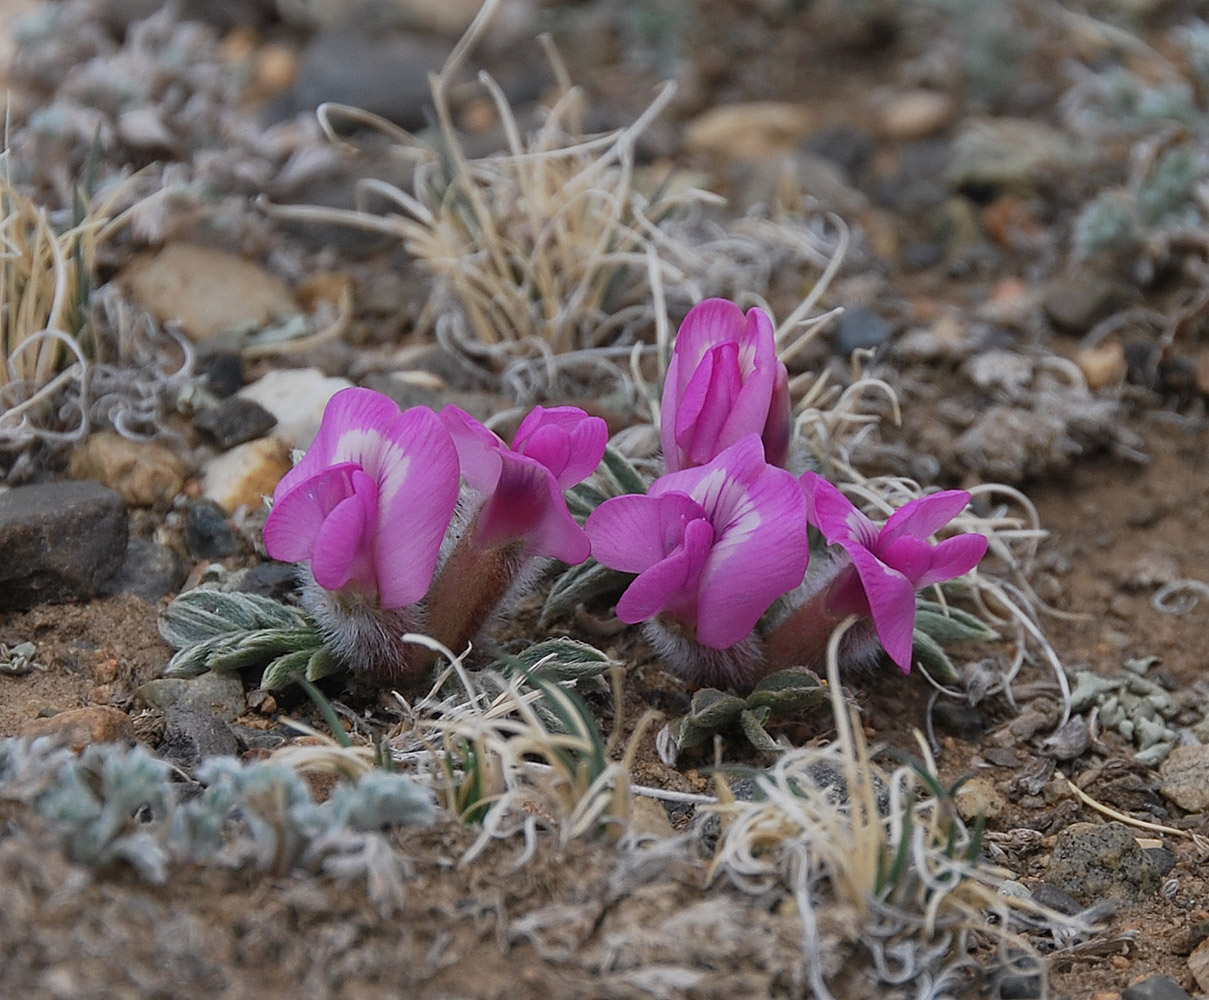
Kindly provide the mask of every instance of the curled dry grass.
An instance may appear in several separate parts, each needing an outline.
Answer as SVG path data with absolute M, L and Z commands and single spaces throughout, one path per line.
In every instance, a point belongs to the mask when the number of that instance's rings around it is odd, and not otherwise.
M 693 213 L 722 199 L 669 178 L 655 185 L 637 176 L 635 150 L 639 137 L 672 100 L 674 84 L 666 83 L 641 115 L 626 128 L 603 134 L 584 134 L 585 99 L 548 39 L 543 40 L 559 89 L 536 129 L 526 134 L 499 86 L 484 72 L 477 79 L 496 106 L 507 150 L 481 158 L 469 158 L 453 123 L 449 97 L 451 84 L 499 5 L 489 0 L 430 86 L 440 132 L 432 145 L 360 109 L 337 105 L 321 106 L 318 117 L 331 142 L 347 145 L 337 134 L 340 123 L 372 127 L 393 141 L 396 154 L 414 161 L 413 192 L 375 179 L 360 182 L 359 197 L 371 196 L 392 206 L 388 213 L 303 206 L 265 206 L 277 216 L 353 226 L 398 237 L 432 285 L 419 324 L 482 375 L 499 381 L 519 400 L 590 386 L 598 395 L 604 386 L 634 393 L 626 361 L 653 353 L 644 340 L 654 328 L 666 346 L 665 287 L 685 307 L 707 294 L 724 294 L 732 283 L 757 292 L 767 289 L 778 254 L 815 263 L 826 260 L 828 240 L 809 226 L 752 219 L 732 232 L 698 222 Z
M 15 186 L 8 171 L 7 154 L 3 154 L 5 161 L 0 171 L 0 360 L 0 441 L 21 439 L 32 430 L 32 416 L 67 382 L 81 379 L 89 361 L 78 336 L 85 323 L 85 310 L 92 289 L 96 247 L 107 217 L 101 212 L 93 213 L 78 199 L 72 226 L 57 230 L 48 211 Z

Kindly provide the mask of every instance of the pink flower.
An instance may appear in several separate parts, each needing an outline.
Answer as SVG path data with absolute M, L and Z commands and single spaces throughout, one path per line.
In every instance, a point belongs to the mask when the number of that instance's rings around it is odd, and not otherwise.
M 736 304 L 722 299 L 708 299 L 693 307 L 681 325 L 668 369 L 662 397 L 661 438 L 665 462 L 670 472 L 705 464 L 742 437 L 754 433 L 762 436 L 766 462 L 782 466 L 788 454 L 791 419 L 787 369 L 777 358 L 773 326 L 767 314 L 754 307 L 745 316 Z
M 528 555 L 552 557 L 573 565 L 584 561 L 591 552 L 588 537 L 568 512 L 563 492 L 593 473 L 603 456 L 608 436 L 606 422 L 575 407 L 535 408 L 518 427 L 511 449 L 476 419 L 451 404 L 441 411 L 440 417 L 452 436 L 467 484 L 488 496 L 478 518 L 475 541 L 484 549 L 522 538 Z
M 774 600 L 803 582 L 808 559 L 804 496 L 793 475 L 766 463 L 759 437 L 754 432 L 728 447 L 706 465 L 667 474 L 655 482 L 647 495 L 629 495 L 605 500 L 585 523 L 596 560 L 614 569 L 639 574 L 617 604 L 619 619 L 632 624 L 665 614 L 694 629 L 697 642 L 714 649 L 727 649 L 747 637 Z
M 306 455 L 278 484 L 263 536 L 270 556 L 288 562 L 309 561 L 316 583 L 330 591 L 348 588 L 377 595 L 381 608 L 399 608 L 422 599 L 431 583 L 439 551 L 456 503 L 459 479 L 457 455 L 448 433 L 431 410 L 419 406 L 402 413 L 390 398 L 367 389 L 349 388 L 335 394 L 327 406 L 318 435 Z
M 834 585 L 829 603 L 835 613 L 871 616 L 881 643 L 893 661 L 906 673 L 911 667 L 917 591 L 926 586 L 961 576 L 977 565 L 987 550 L 988 540 L 980 534 L 962 534 L 932 545 L 927 538 L 954 518 L 970 501 L 970 493 L 957 490 L 936 493 L 911 501 L 894 513 L 880 530 L 833 485 L 813 471 L 800 477 L 808 502 L 807 519 L 819 529 L 828 543 L 841 546 L 852 559 L 852 569 Z

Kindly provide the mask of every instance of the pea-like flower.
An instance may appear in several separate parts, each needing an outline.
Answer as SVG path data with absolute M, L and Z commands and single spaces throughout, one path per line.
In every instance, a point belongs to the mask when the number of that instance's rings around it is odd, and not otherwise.
M 894 512 L 880 529 L 845 497 L 841 491 L 817 473 L 807 472 L 800 478 L 808 503 L 807 519 L 818 528 L 829 544 L 841 546 L 852 562 L 832 586 L 826 601 L 830 611 L 839 616 L 853 614 L 872 617 L 877 635 L 889 656 L 905 673 L 910 671 L 916 608 L 916 592 L 927 586 L 959 577 L 975 567 L 987 551 L 988 539 L 980 534 L 961 534 L 932 545 L 927 539 L 951 521 L 971 501 L 969 492 L 958 490 L 939 492 L 913 500 Z
M 563 492 L 593 473 L 602 459 L 609 434 L 604 420 L 573 406 L 546 408 L 538 406 L 519 425 L 511 448 L 485 426 L 457 406 L 448 405 L 439 414 L 455 443 L 466 483 L 487 496 L 474 524 L 474 542 L 484 550 L 512 541 L 522 541 L 525 555 L 551 557 L 573 565 L 584 561 L 590 553 L 589 539 L 568 511 Z
M 647 495 L 627 495 L 606 500 L 589 517 L 585 525 L 595 558 L 606 566 L 638 575 L 617 604 L 617 616 L 628 624 L 667 616 L 701 645 L 718 651 L 732 647 L 749 637 L 761 616 L 777 598 L 802 583 L 808 560 L 804 494 L 792 474 L 766 463 L 759 435 L 753 433 L 740 438 L 706 464 L 667 474 L 655 481 Z M 686 670 L 703 679 L 701 670 Z
M 762 438 L 765 461 L 783 466 L 789 451 L 791 420 L 787 369 L 777 358 L 774 329 L 768 314 L 755 307 L 745 314 L 732 301 L 709 298 L 691 309 L 680 327 L 666 376 L 661 405 L 661 444 L 669 473 L 705 464 L 746 435 L 754 433 Z
M 388 610 L 419 602 L 431 584 L 442 541 L 450 523 L 459 490 L 458 456 L 448 432 L 430 409 L 418 407 L 402 412 L 390 398 L 368 389 L 352 388 L 337 392 L 327 405 L 318 435 L 304 458 L 279 482 L 264 530 L 265 549 L 277 560 L 309 563 L 315 582 L 328 591 L 352 591 Z

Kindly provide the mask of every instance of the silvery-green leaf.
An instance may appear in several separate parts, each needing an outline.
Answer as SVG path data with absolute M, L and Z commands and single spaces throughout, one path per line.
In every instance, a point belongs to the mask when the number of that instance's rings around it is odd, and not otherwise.
M 650 486 L 626 456 L 612 447 L 606 446 L 601 465 L 597 471 L 597 477 L 614 496 L 633 494 L 645 494 Z
M 205 641 L 187 645 L 172 656 L 165 669 L 164 676 L 171 678 L 189 678 L 197 676 L 209 670 L 209 661 L 215 651 L 227 648 L 230 642 L 230 635 L 220 635 Z
M 739 724 L 745 736 L 754 748 L 760 751 L 774 753 L 778 752 L 782 749 L 771 737 L 764 728 L 761 720 L 758 715 L 748 710 L 743 710 L 739 716 Z
M 281 690 L 296 682 L 299 677 L 305 677 L 308 665 L 314 655 L 314 651 L 310 649 L 292 650 L 272 660 L 263 672 L 260 682 L 260 687 L 267 691 Z
M 944 650 L 933 638 L 923 631 L 916 629 L 914 635 L 913 659 L 921 664 L 933 678 L 942 683 L 949 684 L 957 683 L 959 679 L 958 672 Z
M 713 727 L 698 725 L 691 717 L 686 716 L 675 720 L 669 724 L 670 742 L 678 755 L 680 751 L 701 745 L 714 736 L 716 731 Z
M 560 637 L 534 644 L 505 662 L 508 668 L 522 672 L 528 676 L 556 682 L 571 681 L 598 676 L 615 662 L 602 652 L 589 644 L 575 639 Z
M 714 688 L 702 688 L 695 693 L 691 701 L 690 712 L 686 718 L 694 725 L 715 732 L 725 728 L 732 724 L 747 707 L 743 699 Z
M 345 668 L 326 645 L 321 645 L 313 651 L 306 667 L 305 676 L 308 681 L 314 682 L 337 673 L 343 672 Z
M 181 594 L 164 609 L 158 623 L 162 637 L 169 645 L 179 649 L 191 644 L 240 630 L 299 627 L 305 624 L 305 618 L 299 610 L 258 595 L 239 593 L 226 593 L 210 589 L 198 588 Z
M 291 629 L 264 629 L 244 633 L 232 647 L 214 651 L 209 660 L 209 669 L 216 671 L 234 671 L 264 663 L 276 656 L 302 650 L 312 652 L 321 641 L 319 634 L 311 628 L 295 628 Z
M 562 616 L 572 611 L 579 604 L 601 596 L 623 590 L 633 578 L 633 574 L 623 573 L 605 566 L 589 558 L 585 563 L 570 568 L 557 579 L 551 588 L 541 613 L 541 620 L 545 622 Z
M 951 606 L 946 609 L 932 602 L 920 601 L 917 605 L 916 628 L 925 632 L 941 643 L 967 641 L 988 641 L 998 638 L 998 634 L 984 622 L 973 615 Z
M 798 711 L 814 707 L 824 702 L 828 696 L 827 689 L 813 672 L 802 668 L 792 668 L 772 673 L 763 678 L 746 699 L 747 706 L 752 709 L 766 707 L 776 714 Z

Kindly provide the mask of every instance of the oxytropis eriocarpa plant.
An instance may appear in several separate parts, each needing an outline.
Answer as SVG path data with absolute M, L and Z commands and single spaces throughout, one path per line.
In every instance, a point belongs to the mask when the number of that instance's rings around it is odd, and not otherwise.
M 591 473 L 601 459 L 607 434 L 603 421 L 573 407 L 536 408 L 522 424 L 511 448 L 468 414 L 450 406 L 439 415 L 422 406 L 401 412 L 390 399 L 370 390 L 353 388 L 336 394 L 327 407 L 318 437 L 301 461 L 278 485 L 263 537 L 272 557 L 304 564 L 303 602 L 337 657 L 350 668 L 380 679 L 403 679 L 428 665 L 429 650 L 404 638 L 425 631 L 445 646 L 465 644 L 525 577 L 526 567 L 538 556 L 580 563 L 590 554 L 587 538 L 568 512 L 561 491 Z M 450 537 L 463 476 L 471 488 L 462 501 L 469 514 L 458 538 Z
M 966 506 L 970 494 L 954 490 L 920 497 L 896 510 L 880 528 L 818 472 L 793 473 L 789 381 L 767 313 L 715 299 L 700 303 L 684 319 L 669 365 L 660 408 L 666 473 L 649 483 L 617 453 L 608 452 L 606 423 L 575 407 L 535 408 L 521 423 L 510 445 L 459 407 L 399 409 L 390 399 L 366 389 L 347 389 L 333 397 L 311 450 L 279 484 L 264 533 L 270 556 L 303 564 L 303 604 L 325 640 L 322 654 L 289 623 L 259 644 L 287 657 L 270 675 L 302 669 L 308 677 L 331 672 L 331 659 L 379 681 L 413 678 L 436 660 L 436 649 L 460 650 L 539 576 L 535 569 L 551 559 L 576 567 L 591 556 L 629 584 L 615 606 L 622 622 L 645 623 L 646 635 L 671 668 L 691 683 L 750 692 L 769 675 L 792 668 L 819 669 L 832 630 L 849 615 L 857 617 L 840 650 L 845 664 L 873 660 L 882 649 L 904 672 L 940 650 L 925 624 L 946 621 L 943 639 L 987 637 L 975 618 L 947 619 L 943 607 L 919 605 L 918 592 L 970 572 L 987 551 L 987 537 L 973 533 L 932 541 Z M 793 697 L 816 695 L 817 680 L 799 670 Z M 611 496 L 583 482 L 601 467 L 596 483 L 611 482 Z M 582 527 L 567 508 L 571 490 Z
M 929 539 L 965 508 L 971 495 L 959 490 L 924 496 L 901 507 L 880 529 L 818 472 L 807 471 L 798 478 L 781 467 L 790 460 L 790 408 L 787 373 L 777 358 L 772 320 L 758 308 L 745 314 L 730 302 L 707 300 L 688 313 L 677 337 L 662 396 L 661 435 L 667 473 L 653 482 L 646 495 L 609 498 L 589 516 L 585 525 L 596 560 L 613 569 L 638 574 L 617 604 L 618 617 L 629 623 L 646 622 L 647 634 L 671 667 L 691 682 L 748 690 L 769 672 L 796 666 L 820 668 L 831 631 L 849 614 L 859 618 L 842 651 L 847 663 L 871 658 L 882 648 L 905 673 L 911 669 L 916 630 L 917 591 L 970 572 L 986 552 L 988 540 L 980 534 L 963 534 L 934 545 Z M 810 529 L 816 529 L 828 546 L 810 559 Z

